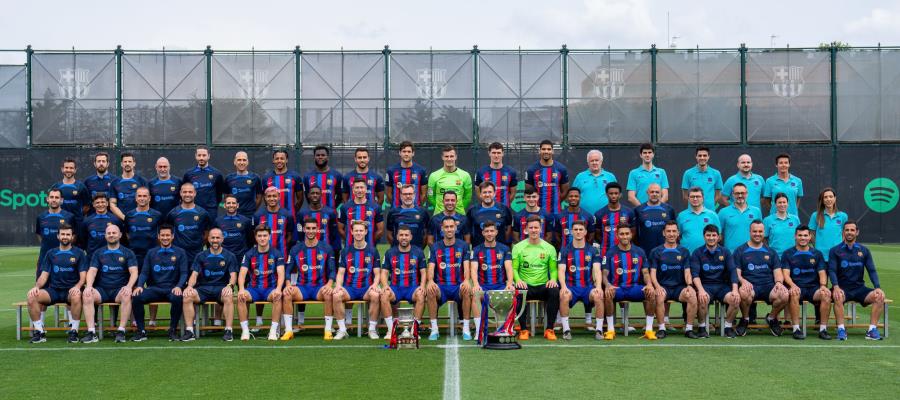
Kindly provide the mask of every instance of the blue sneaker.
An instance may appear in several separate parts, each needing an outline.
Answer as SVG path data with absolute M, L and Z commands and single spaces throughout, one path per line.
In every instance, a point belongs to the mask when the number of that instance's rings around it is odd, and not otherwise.
M 843 341 L 847 340 L 847 333 L 845 328 L 838 328 L 837 331 L 837 338 L 839 341 Z
M 877 328 L 872 328 L 866 332 L 865 338 L 868 340 L 882 340 L 882 338 Z
M 429 341 L 435 341 L 439 339 L 439 335 L 440 336 L 438 332 L 431 332 L 431 333 L 428 338 Z
M 466 341 L 471 341 L 472 339 L 472 335 L 469 333 L 468 332 L 464 332 L 462 335 L 463 340 Z M 876 334 L 877 336 L 877 331 Z

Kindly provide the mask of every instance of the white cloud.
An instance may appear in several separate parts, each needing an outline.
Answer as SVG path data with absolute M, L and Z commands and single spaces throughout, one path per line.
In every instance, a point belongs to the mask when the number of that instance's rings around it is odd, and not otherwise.
M 881 32 L 888 32 L 895 33 L 900 32 L 900 10 L 891 10 L 880 8 L 875 8 L 867 15 L 849 22 L 845 24 L 844 30 L 848 33 L 853 34 L 865 34 Z

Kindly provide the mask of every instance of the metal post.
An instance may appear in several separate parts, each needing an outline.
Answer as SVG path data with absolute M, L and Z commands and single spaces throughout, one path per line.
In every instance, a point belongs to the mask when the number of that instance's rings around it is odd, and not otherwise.
M 651 143 L 656 143 L 658 138 L 657 117 L 657 54 L 658 50 L 655 44 L 652 44 L 650 49 L 651 61 L 651 130 Z
M 478 66 L 480 50 L 479 50 L 477 45 L 473 45 L 471 52 L 473 65 L 473 139 L 472 137 L 473 144 L 473 148 L 476 148 L 479 141 L 479 128 L 478 124 L 479 114 L 479 89 L 478 85 L 479 81 L 479 73 Z
M 382 50 L 384 65 L 384 137 L 383 141 L 384 149 L 387 150 L 390 145 L 390 91 L 389 82 L 390 76 L 389 72 L 391 51 L 388 45 L 385 45 L 383 51 Z
M 836 64 L 837 48 L 836 43 L 832 43 L 829 50 L 830 56 L 830 133 L 832 148 L 831 177 L 831 187 L 836 187 L 838 178 L 838 145 L 837 122 L 837 103 L 836 80 Z
M 742 145 L 747 145 L 748 141 L 747 116 L 746 85 L 747 87 L 746 72 L 747 49 L 744 43 L 741 44 L 738 50 L 740 57 L 740 139 Z
M 123 75 L 122 60 L 123 51 L 121 45 L 117 45 L 115 52 L 116 72 L 116 122 L 114 146 L 117 148 L 121 147 L 123 143 L 122 140 L 122 88 L 123 90 L 122 79 Z
M 295 126 L 295 146 L 298 150 L 298 156 L 302 153 L 301 107 L 301 60 L 301 56 L 302 52 L 299 45 L 295 47 L 293 52 L 295 59 Z
M 211 71 L 211 59 L 213 52 L 209 44 L 204 52 L 206 60 L 206 71 L 207 75 L 206 90 L 206 146 L 212 146 L 212 91 L 211 78 L 212 80 Z
M 560 52 L 562 67 L 562 144 L 563 148 L 568 148 L 569 144 L 568 131 L 568 87 L 567 83 L 568 71 L 568 55 L 569 51 L 566 44 L 562 44 Z
M 32 62 L 33 50 L 31 45 L 27 45 L 25 50 L 26 54 L 26 127 L 27 131 L 26 144 L 26 148 L 30 148 L 32 144 L 33 134 L 32 95 Z

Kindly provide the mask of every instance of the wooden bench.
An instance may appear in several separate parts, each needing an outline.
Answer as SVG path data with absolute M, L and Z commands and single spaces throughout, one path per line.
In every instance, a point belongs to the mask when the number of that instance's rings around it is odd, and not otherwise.
M 21 340 L 23 332 L 30 332 L 34 330 L 30 323 L 30 318 L 27 311 L 27 302 L 22 301 L 11 304 L 16 308 L 16 340 Z M 104 328 L 105 319 L 103 310 L 107 307 L 118 306 L 118 303 L 104 303 L 96 305 L 97 310 L 95 314 L 96 322 L 96 328 L 99 339 L 102 339 L 104 330 L 112 330 L 116 328 L 114 321 L 111 321 L 109 328 Z M 54 307 L 54 320 L 55 322 L 53 326 L 45 326 L 44 330 L 50 332 L 57 331 L 69 331 L 70 327 L 64 325 L 70 321 L 64 317 L 60 318 L 60 312 L 67 303 L 55 303 L 47 307 Z M 144 330 L 153 331 L 158 331 L 167 330 L 169 326 L 146 326 Z M 152 302 L 145 305 L 169 305 L 169 302 Z M 131 325 L 125 328 L 129 331 L 133 331 L 137 328 Z M 87 331 L 86 326 L 81 326 L 78 331 Z M 182 334 L 184 329 L 182 325 Z

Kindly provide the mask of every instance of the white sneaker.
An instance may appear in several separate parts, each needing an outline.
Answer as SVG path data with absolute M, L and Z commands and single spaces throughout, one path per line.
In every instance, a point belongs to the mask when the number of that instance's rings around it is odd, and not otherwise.
M 347 338 L 348 336 L 348 334 L 346 330 L 339 330 L 335 336 L 334 335 L 333 340 L 342 340 Z
M 392 335 L 392 329 L 391 331 L 390 328 L 384 337 L 385 340 L 390 340 Z
M 278 330 L 276 329 L 270 329 L 267 340 L 268 339 L 270 341 L 276 341 L 279 339 Z
M 240 339 L 242 341 L 249 341 L 251 335 L 249 331 L 245 330 L 243 330 L 241 334 Z
M 149 322 L 148 320 L 147 326 L 152 327 L 156 327 L 157 325 L 157 324 L 156 320 L 150 320 Z
M 377 330 L 369 330 L 368 333 L 369 338 L 375 340 L 380 339 L 380 337 L 378 334 Z

